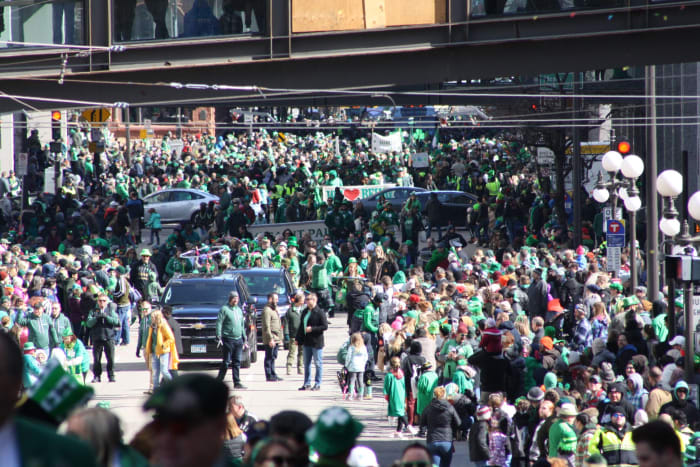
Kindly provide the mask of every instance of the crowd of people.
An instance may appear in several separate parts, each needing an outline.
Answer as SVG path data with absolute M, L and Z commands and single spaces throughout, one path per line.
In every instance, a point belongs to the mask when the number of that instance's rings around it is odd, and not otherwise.
M 617 278 L 606 272 L 600 211 L 588 200 L 584 207 L 583 245 L 574 245 L 572 231 L 558 214 L 547 178 L 540 178 L 529 149 L 505 138 L 454 134 L 445 142 L 416 141 L 419 150 L 430 152 L 430 167 L 413 167 L 414 147 L 387 154 L 374 154 L 367 138 L 347 139 L 329 133 L 282 134 L 264 131 L 218 137 L 188 136 L 181 152 L 171 150 L 168 136 L 157 144 L 139 143 L 128 152 L 107 137 L 107 151 L 94 160 L 83 148 L 75 132 L 61 161 L 63 184 L 54 196 L 39 194 L 24 212 L 3 209 L 0 244 L 0 310 L 2 361 L 1 393 L 0 432 L 15 459 L 30 456 L 23 445 L 24 431 L 58 445 L 66 439 L 11 414 L 21 388 L 31 396 L 54 358 L 80 385 L 101 384 L 103 353 L 108 383 L 116 380 L 115 345 L 131 345 L 129 330 L 138 328 L 136 355 L 143 355 L 150 374 L 145 410 L 154 411 L 154 419 L 127 446 L 122 439 L 118 419 L 104 407 L 81 408 L 61 418 L 44 413 L 41 418 L 86 441 L 94 451 L 92 461 L 77 458 L 91 449 L 67 443 L 55 452 L 71 465 L 289 465 L 379 465 L 372 449 L 355 445 L 363 425 L 352 417 L 353 404 L 383 396 L 393 436 L 407 442 L 398 466 L 451 465 L 456 442 L 467 442 L 469 461 L 481 466 L 677 465 L 682 459 L 693 464 L 698 437 L 697 374 L 684 374 L 685 351 L 682 299 L 669 311 L 663 300 L 649 302 L 644 284 L 631 290 L 630 260 L 643 270 L 644 250 L 625 251 Z M 270 291 L 261 319 L 266 381 L 280 381 L 275 362 L 287 343 L 286 371 L 305 375 L 300 391 L 318 391 L 322 384 L 339 385 L 343 406 L 326 409 L 315 423 L 299 412 L 284 411 L 267 421 L 256 420 L 245 410 L 240 373 L 241 351 L 247 343 L 238 293 L 232 292 L 218 314 L 215 333 L 223 356 L 217 379 L 197 374 L 178 375 L 181 332 L 170 308 L 158 302 L 167 281 L 181 272 L 210 273 L 253 266 L 285 268 L 296 288 L 288 311 L 282 316 L 275 291 Z M 384 184 L 467 191 L 479 200 L 458 219 L 448 218 L 438 197 L 430 196 L 424 206 L 412 195 L 396 212 L 387 199 L 379 199 L 371 214 L 346 199 L 342 186 Z M 142 197 L 166 187 L 198 188 L 218 196 L 220 201 L 203 205 L 192 220 L 160 239 L 161 221 L 146 210 Z M 338 351 L 338 382 L 323 381 L 324 332 L 347 315 L 348 340 Z M 323 239 L 291 232 L 250 234 L 249 225 L 294 222 L 323 219 L 328 230 Z M 55 162 L 33 134 L 28 144 L 30 164 L 39 168 Z M 17 194 L 10 187 L 13 174 L 2 174 L 0 190 L 7 201 Z M 23 416 L 38 416 L 29 396 L 15 409 Z M 40 190 L 40 181 L 28 175 L 23 182 Z M 230 367 L 234 394 L 223 382 Z M 323 186 L 337 188 L 332 196 L 324 197 Z

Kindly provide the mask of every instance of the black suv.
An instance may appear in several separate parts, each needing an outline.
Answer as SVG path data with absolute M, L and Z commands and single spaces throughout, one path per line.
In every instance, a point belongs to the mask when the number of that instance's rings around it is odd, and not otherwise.
M 230 291 L 237 291 L 240 299 L 239 305 L 244 312 L 245 320 L 245 328 L 248 335 L 248 348 L 244 349 L 241 359 L 241 367 L 246 368 L 257 361 L 257 333 L 253 302 L 246 283 L 239 274 L 226 272 L 218 275 L 180 274 L 173 277 L 166 286 L 160 302 L 161 306 L 167 305 L 172 307 L 174 319 L 180 324 L 183 349 L 180 359 L 222 359 L 222 350 L 217 346 L 216 331 L 216 322 L 219 310 L 227 302 Z
M 280 318 L 284 317 L 291 303 L 290 299 L 294 293 L 294 287 L 287 271 L 283 268 L 249 268 L 245 269 L 236 269 L 227 271 L 233 274 L 237 274 L 243 278 L 247 286 L 248 292 L 251 298 L 250 303 L 254 305 L 256 312 L 256 326 L 258 335 L 261 335 L 262 320 L 261 315 L 267 301 L 267 296 L 271 293 L 277 293 L 279 298 L 278 305 L 278 310 Z

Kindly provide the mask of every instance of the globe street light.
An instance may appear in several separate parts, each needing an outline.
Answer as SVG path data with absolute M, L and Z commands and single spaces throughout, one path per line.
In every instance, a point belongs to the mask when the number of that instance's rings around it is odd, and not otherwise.
M 601 171 L 598 176 L 598 180 L 592 196 L 600 204 L 611 201 L 613 219 L 617 219 L 617 204 L 618 198 L 624 201 L 625 209 L 629 212 L 630 244 L 631 260 L 630 262 L 631 288 L 634 294 L 637 284 L 637 274 L 636 255 L 637 251 L 636 240 L 636 212 L 643 206 L 636 184 L 636 179 L 644 173 L 644 162 L 638 155 L 630 155 L 623 157 L 618 151 L 609 151 L 603 156 L 602 166 L 610 174 L 610 181 L 604 183 Z M 698 199 L 698 212 L 700 212 L 700 199 Z M 616 176 L 621 172 L 622 178 Z

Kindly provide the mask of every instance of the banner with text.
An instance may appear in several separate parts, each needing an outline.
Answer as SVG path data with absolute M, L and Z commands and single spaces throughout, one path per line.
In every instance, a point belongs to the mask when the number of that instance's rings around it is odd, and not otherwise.
M 392 183 L 388 184 L 372 185 L 345 186 L 339 187 L 344 196 L 344 200 L 353 202 L 359 199 L 365 199 L 385 189 L 395 187 L 396 185 Z M 331 186 L 322 186 L 322 197 L 324 202 L 334 197 L 335 189 L 337 187 Z
M 373 133 L 372 136 L 372 151 L 376 153 L 399 152 L 402 150 L 402 140 L 400 132 L 396 132 L 387 136 L 383 136 Z
M 323 221 L 308 221 L 304 222 L 298 222 L 271 224 L 254 224 L 248 226 L 248 231 L 254 236 L 260 233 L 269 233 L 275 236 L 280 235 L 287 229 L 291 230 L 293 235 L 300 241 L 305 233 L 308 233 L 314 241 L 319 242 L 323 240 L 324 236 L 328 234 L 328 230 Z

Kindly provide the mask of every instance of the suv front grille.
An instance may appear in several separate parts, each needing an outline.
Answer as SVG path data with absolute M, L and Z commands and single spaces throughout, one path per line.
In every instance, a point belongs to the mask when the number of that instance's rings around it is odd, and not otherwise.
M 176 321 L 180 324 L 181 335 L 184 337 L 216 337 L 216 319 L 206 318 L 185 318 L 175 317 Z

